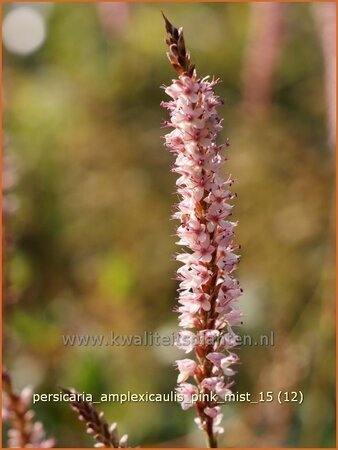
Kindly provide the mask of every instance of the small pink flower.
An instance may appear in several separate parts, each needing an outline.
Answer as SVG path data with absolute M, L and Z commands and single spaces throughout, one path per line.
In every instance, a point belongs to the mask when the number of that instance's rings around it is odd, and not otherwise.
M 219 330 L 207 329 L 199 332 L 199 336 L 201 344 L 203 344 L 205 346 L 213 345 L 217 344 L 218 339 L 220 334 L 220 331 Z
M 20 395 L 20 398 L 24 406 L 28 407 L 30 406 L 32 402 L 33 390 L 31 386 L 27 386 L 23 388 Z
M 222 359 L 220 363 L 221 368 L 226 376 L 232 376 L 236 373 L 230 366 L 238 361 L 237 355 L 235 358 L 235 355 L 232 354 Z
M 220 426 L 221 421 L 222 421 L 223 416 L 224 415 L 219 413 L 214 419 L 213 424 L 213 431 L 216 435 L 224 433 L 224 428 Z
M 209 311 L 211 307 L 209 299 L 211 297 L 207 294 L 199 292 L 197 293 L 186 291 L 185 291 L 181 293 L 179 301 L 181 304 L 185 305 L 189 312 L 194 313 L 195 313 L 201 309 L 206 310 L 204 311 Z
M 193 406 L 193 403 L 192 396 L 198 393 L 197 387 L 191 384 L 187 383 L 182 383 L 176 388 L 176 392 L 182 396 L 183 396 L 183 401 L 182 399 L 181 405 L 183 410 L 186 410 Z
M 193 257 L 197 260 L 201 262 L 206 263 L 210 262 L 212 259 L 213 253 L 215 249 L 215 247 L 211 245 L 201 245 L 199 249 L 193 254 Z
M 240 310 L 239 311 L 238 305 L 233 305 L 231 311 L 224 315 L 224 317 L 229 327 L 230 326 L 237 326 L 242 324 L 242 319 L 243 315 Z
M 220 407 L 206 407 L 204 410 L 205 414 L 209 416 L 209 417 L 216 418 L 220 413 Z
M 223 348 L 228 349 L 228 350 L 232 348 L 237 347 L 240 341 L 240 337 L 232 330 L 230 326 L 228 326 L 229 332 L 222 335 L 219 341 L 219 343 Z
M 223 380 L 219 377 L 210 377 L 208 378 L 204 378 L 201 383 L 201 385 L 202 387 L 211 391 L 215 390 L 216 385 Z
M 194 375 L 197 365 L 195 361 L 190 359 L 185 359 L 181 360 L 177 360 L 176 363 L 178 369 L 180 373 L 179 373 L 177 381 L 179 383 L 186 381 L 189 377 Z
M 220 367 L 221 365 L 221 363 L 222 359 L 226 356 L 222 353 L 214 352 L 207 354 L 207 359 L 213 363 L 216 367 Z
M 215 386 L 215 391 L 218 396 L 224 401 L 226 396 L 232 393 L 230 389 L 230 384 L 228 384 L 226 385 L 223 381 L 219 381 Z
M 185 330 L 178 333 L 177 332 L 175 344 L 179 349 L 184 350 L 186 354 L 187 353 L 191 352 L 194 348 L 196 343 L 196 336 L 193 332 Z

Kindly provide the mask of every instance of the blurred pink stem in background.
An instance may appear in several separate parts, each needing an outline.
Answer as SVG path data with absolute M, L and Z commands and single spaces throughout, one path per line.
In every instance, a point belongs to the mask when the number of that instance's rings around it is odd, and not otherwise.
M 112 37 L 115 35 L 123 33 L 128 26 L 129 22 L 129 4 L 125 2 L 100 2 L 96 4 L 100 21 L 103 28 L 107 35 Z
M 3 141 L 3 149 L 2 162 L 3 166 L 2 175 L 2 214 L 3 232 L 2 236 L 3 254 L 3 307 L 5 308 L 15 303 L 17 299 L 9 276 L 9 261 L 14 249 L 14 239 L 12 219 L 18 207 L 18 201 L 15 190 L 18 180 L 18 173 L 15 161 L 9 147 L 9 137 L 5 134 Z
M 332 2 L 327 2 L 323 3 L 314 3 L 311 5 L 319 36 L 321 43 L 324 61 L 325 75 L 325 89 L 327 108 L 327 115 L 329 139 L 329 143 L 334 149 L 336 138 L 336 4 Z
M 283 23 L 283 12 L 286 5 L 276 2 L 265 2 L 263 3 L 252 3 L 250 6 L 251 10 L 250 14 L 246 53 L 244 58 L 243 75 L 244 108 L 249 112 L 262 113 L 266 112 L 270 105 L 273 88 L 273 79 L 278 63 L 279 57 L 283 43 L 284 28 Z

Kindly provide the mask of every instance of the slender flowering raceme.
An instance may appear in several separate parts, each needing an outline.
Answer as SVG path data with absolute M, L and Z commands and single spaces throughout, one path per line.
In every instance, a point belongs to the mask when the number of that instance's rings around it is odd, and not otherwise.
M 109 426 L 102 412 L 98 413 L 91 402 L 81 399 L 74 389 L 62 389 L 64 393 L 69 395 L 73 394 L 77 394 L 78 398 L 77 400 L 71 400 L 70 403 L 73 410 L 77 413 L 79 420 L 85 423 L 87 432 L 88 434 L 92 435 L 97 442 L 93 447 L 102 448 L 124 448 L 128 447 L 128 435 L 123 435 L 120 439 L 118 436 L 117 424 L 115 423 Z
M 46 438 L 44 428 L 41 422 L 33 421 L 34 413 L 31 409 L 32 397 L 32 389 L 29 387 L 24 388 L 20 393 L 13 390 L 11 378 L 7 371 L 3 370 L 2 376 L 3 390 L 4 394 L 3 417 L 4 421 L 11 425 L 8 431 L 8 441 L 7 443 L 9 448 L 49 448 L 53 447 L 55 442 L 53 438 Z
M 173 217 L 181 222 L 176 232 L 179 239 L 177 244 L 188 249 L 176 257 L 183 265 L 176 271 L 179 282 L 179 324 L 184 330 L 180 331 L 177 345 L 187 353 L 194 350 L 196 358 L 176 361 L 178 372 L 178 392 L 183 396 L 182 408 L 187 409 L 195 405 L 197 412 L 196 423 L 206 434 L 209 447 L 217 447 L 217 435 L 223 432 L 221 425 L 222 416 L 220 406 L 233 383 L 231 379 L 235 373 L 234 366 L 239 360 L 233 349 L 236 345 L 236 336 L 232 328 L 241 323 L 241 315 L 236 302 L 242 291 L 233 275 L 239 260 L 233 240 L 235 223 L 229 220 L 232 209 L 230 202 L 235 196 L 229 189 L 233 182 L 232 178 L 223 179 L 221 173 L 222 165 L 226 159 L 220 152 L 228 143 L 220 145 L 216 142 L 221 128 L 221 121 L 216 108 L 223 103 L 212 91 L 219 80 L 197 77 L 194 66 L 190 62 L 190 56 L 185 47 L 182 29 L 177 29 L 164 17 L 168 36 L 166 41 L 169 47 L 168 58 L 179 76 L 164 90 L 172 99 L 161 104 L 169 111 L 170 121 L 164 125 L 174 129 L 165 136 L 166 146 L 176 157 L 173 171 L 179 175 L 176 184 L 180 200 Z

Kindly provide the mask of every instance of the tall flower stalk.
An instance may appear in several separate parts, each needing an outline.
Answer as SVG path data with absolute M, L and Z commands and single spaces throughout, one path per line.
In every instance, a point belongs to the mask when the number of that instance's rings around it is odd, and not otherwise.
M 180 175 L 176 182 L 180 200 L 173 217 L 181 222 L 176 232 L 180 240 L 176 243 L 189 249 L 177 255 L 176 259 L 184 264 L 177 270 L 177 277 L 180 282 L 178 303 L 179 324 L 183 329 L 178 335 L 177 346 L 187 353 L 194 351 L 196 358 L 177 360 L 176 364 L 179 371 L 177 391 L 183 400 L 181 406 L 185 410 L 195 405 L 197 413 L 196 424 L 206 433 L 208 447 L 217 447 L 217 435 L 224 432 L 220 424 L 222 419 L 220 406 L 231 392 L 232 376 L 236 373 L 232 366 L 240 361 L 233 349 L 237 344 L 237 337 L 232 328 L 241 323 L 241 315 L 236 301 L 243 292 L 233 274 L 239 260 L 233 240 L 236 223 L 229 220 L 233 206 L 228 203 L 236 196 L 229 189 L 233 182 L 231 176 L 224 180 L 220 170 L 226 158 L 220 153 L 229 143 L 217 144 L 217 137 L 222 128 L 216 108 L 223 103 L 212 91 L 219 80 L 198 77 L 185 46 L 182 28 L 176 29 L 164 16 L 167 33 L 168 57 L 178 76 L 165 90 L 172 100 L 161 103 L 169 112 L 171 120 L 164 125 L 174 129 L 164 137 L 167 148 L 177 156 L 172 171 Z

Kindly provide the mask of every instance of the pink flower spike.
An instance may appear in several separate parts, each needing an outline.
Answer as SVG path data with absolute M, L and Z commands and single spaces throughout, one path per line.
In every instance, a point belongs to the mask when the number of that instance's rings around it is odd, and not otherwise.
M 225 384 L 225 378 L 236 374 L 231 365 L 236 363 L 238 358 L 227 351 L 238 344 L 230 340 L 235 335 L 230 327 L 241 323 L 241 314 L 236 303 L 242 292 L 233 274 L 240 259 L 235 252 L 238 247 L 233 242 L 236 223 L 229 220 L 233 207 L 231 203 L 235 196 L 230 190 L 233 180 L 230 175 L 224 179 L 222 166 L 227 159 L 220 153 L 226 145 L 218 144 L 217 140 L 222 127 L 222 121 L 216 108 L 224 102 L 215 95 L 213 89 L 219 81 L 209 77 L 199 78 L 190 60 L 190 55 L 185 46 L 182 29 L 177 29 L 164 17 L 167 34 L 168 59 L 179 76 L 164 90 L 172 99 L 162 104 L 169 112 L 168 125 L 174 129 L 165 136 L 165 144 L 175 158 L 172 172 L 179 174 L 176 183 L 179 199 L 173 218 L 179 220 L 177 245 L 184 248 L 175 258 L 182 265 L 177 271 L 179 305 L 176 309 L 179 314 L 179 324 L 184 330 L 178 334 L 177 347 L 188 353 L 195 349 L 196 359 L 184 359 L 176 362 L 179 371 L 177 392 L 184 397 L 180 400 L 183 410 L 192 407 L 192 394 L 201 393 L 216 394 L 220 401 L 204 399 L 197 402 L 197 417 L 194 422 L 206 433 L 208 447 L 217 447 L 217 435 L 224 431 L 220 424 L 222 417 L 219 404 L 224 400 L 224 395 L 230 393 L 231 384 Z M 194 384 L 185 383 L 189 377 L 194 377 Z M 194 343 L 183 340 L 194 338 Z

